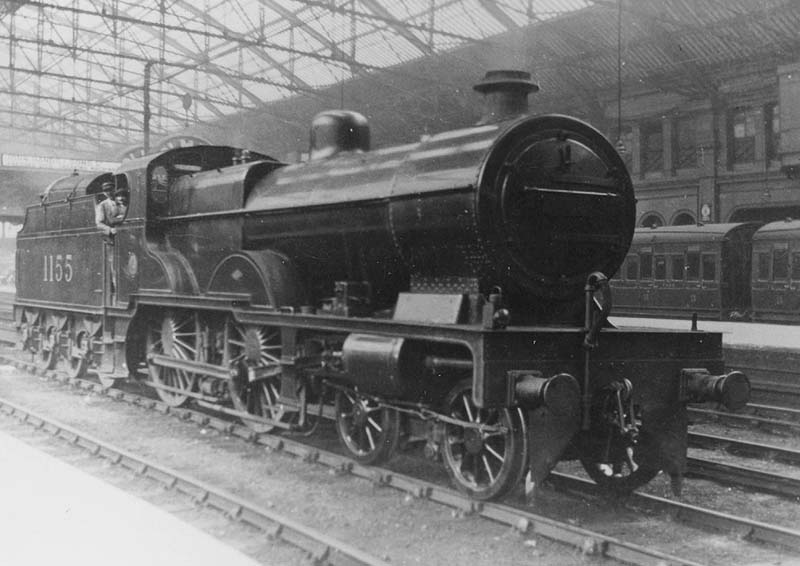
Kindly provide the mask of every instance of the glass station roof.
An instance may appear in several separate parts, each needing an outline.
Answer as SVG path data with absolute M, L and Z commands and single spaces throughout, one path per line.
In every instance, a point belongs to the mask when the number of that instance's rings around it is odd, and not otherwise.
M 153 138 L 175 135 L 191 125 L 209 124 L 292 97 L 319 97 L 332 86 L 454 51 L 492 50 L 506 33 L 536 26 L 518 47 L 542 92 L 537 96 L 543 105 L 574 100 L 600 114 L 623 83 L 627 92 L 645 88 L 671 92 L 694 99 L 704 99 L 730 89 L 753 87 L 729 80 L 751 68 L 774 71 L 775 65 L 797 62 L 800 51 L 800 3 L 796 0 L 136 0 L 0 0 L 0 152 L 14 151 L 21 143 L 42 153 L 95 157 L 143 139 L 146 125 Z M 402 96 L 402 80 L 394 86 Z M 430 80 L 420 73 L 417 83 Z
M 0 2 L 0 126 L 0 145 L 35 139 L 40 146 L 89 152 L 142 137 L 146 98 L 151 112 L 148 124 L 153 136 L 166 135 L 194 122 L 212 120 L 298 94 L 313 94 L 315 90 L 368 73 L 484 40 L 514 27 L 552 18 L 595 4 L 588 0 L 49 0 L 41 2 L 7 0 Z

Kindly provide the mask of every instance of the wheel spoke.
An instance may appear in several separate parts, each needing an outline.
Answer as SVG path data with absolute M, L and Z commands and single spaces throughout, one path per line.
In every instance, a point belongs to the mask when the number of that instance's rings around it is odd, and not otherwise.
M 485 443 L 484 447 L 486 451 L 497 459 L 501 464 L 505 462 L 505 460 L 504 456 L 500 455 L 493 447 Z
M 181 348 L 195 355 L 197 352 L 193 345 L 189 342 L 177 339 L 175 339 L 174 344 L 176 348 Z
M 366 436 L 369 445 L 370 451 L 374 451 L 375 449 L 375 443 L 371 430 L 365 427 L 361 430 L 363 430 Z
M 466 412 L 467 418 L 466 420 L 470 422 L 474 422 L 472 411 L 471 404 L 469 400 L 465 394 L 462 397 L 464 408 Z
M 481 460 L 484 466 L 486 472 L 489 478 L 489 483 L 492 484 L 496 481 L 495 476 L 487 459 L 485 455 L 481 455 Z
M 378 433 L 382 433 L 383 429 L 378 422 L 375 421 L 374 418 L 370 417 L 367 420 L 367 424 L 371 425 Z

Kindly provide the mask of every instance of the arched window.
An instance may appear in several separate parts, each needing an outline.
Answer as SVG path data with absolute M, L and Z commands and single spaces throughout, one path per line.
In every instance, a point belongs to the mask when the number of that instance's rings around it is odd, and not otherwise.
M 673 221 L 673 225 L 677 226 L 686 225 L 691 225 L 696 223 L 695 219 L 693 215 L 689 213 L 682 212 L 675 217 Z
M 642 219 L 640 223 L 641 227 L 651 228 L 663 226 L 664 222 L 663 218 L 657 213 L 647 213 Z

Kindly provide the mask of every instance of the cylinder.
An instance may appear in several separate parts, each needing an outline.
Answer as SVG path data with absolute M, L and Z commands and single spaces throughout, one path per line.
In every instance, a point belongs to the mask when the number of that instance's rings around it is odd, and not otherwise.
M 408 387 L 401 381 L 400 358 L 405 340 L 402 338 L 363 334 L 350 334 L 343 343 L 342 358 L 344 368 L 348 381 L 365 393 L 380 394 L 389 397 L 401 397 Z

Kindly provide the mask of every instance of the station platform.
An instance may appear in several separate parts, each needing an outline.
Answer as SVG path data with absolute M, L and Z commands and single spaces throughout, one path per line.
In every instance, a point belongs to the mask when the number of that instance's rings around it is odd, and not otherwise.
M 206 565 L 255 566 L 259 564 L 242 553 L 225 545 L 206 533 L 181 521 L 173 515 L 37 450 L 0 431 L 0 563 L 16 566 L 40 566 L 50 564 L 69 566 L 129 566 L 202 566 Z
M 772 348 L 777 349 L 800 350 L 800 326 L 741 322 L 717 321 L 702 321 L 698 322 L 698 330 L 713 332 L 721 332 L 724 347 L 747 348 Z M 691 326 L 691 320 L 665 319 L 610 316 L 609 321 L 617 327 L 626 328 L 656 328 L 674 330 L 689 330 Z

